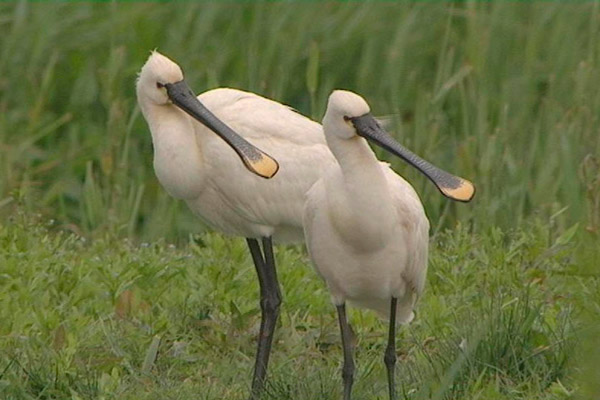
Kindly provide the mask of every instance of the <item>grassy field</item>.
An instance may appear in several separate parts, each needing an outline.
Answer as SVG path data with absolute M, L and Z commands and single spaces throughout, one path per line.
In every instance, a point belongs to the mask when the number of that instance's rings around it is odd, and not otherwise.
M 420 176 L 395 160 L 394 168 L 410 180 L 421 195 L 432 225 L 431 258 L 428 280 L 415 322 L 399 333 L 399 378 L 404 399 L 595 399 L 600 396 L 600 324 L 600 89 L 600 5 L 543 3 L 392 4 L 388 3 L 267 4 L 121 3 L 105 4 L 0 2 L 0 399 L 242 399 L 248 393 L 259 315 L 257 282 L 243 241 L 208 232 L 181 204 L 169 198 L 153 177 L 151 137 L 135 103 L 134 77 L 154 47 L 178 61 L 197 92 L 223 85 L 254 91 L 288 104 L 319 120 L 331 89 L 346 88 L 362 94 L 401 142 L 444 168 L 474 181 L 479 191 L 470 205 L 447 202 Z M 302 246 L 277 248 L 284 299 L 265 399 L 338 399 L 341 395 L 341 351 L 335 312 L 324 286 L 311 269 Z M 350 316 L 359 335 L 356 399 L 386 399 L 383 359 L 386 328 L 373 314 L 353 310 Z

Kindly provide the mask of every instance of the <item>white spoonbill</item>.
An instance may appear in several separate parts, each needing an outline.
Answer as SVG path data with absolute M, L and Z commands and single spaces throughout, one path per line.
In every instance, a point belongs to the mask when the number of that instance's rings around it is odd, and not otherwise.
M 327 143 L 339 164 L 333 164 L 307 193 L 304 214 L 304 227 L 307 246 L 314 265 L 327 284 L 338 313 L 344 356 L 342 374 L 344 385 L 344 400 L 350 400 L 353 380 L 354 365 L 350 340 L 350 328 L 346 318 L 345 304 L 346 300 L 358 306 L 372 309 L 390 318 L 388 344 L 384 358 L 387 369 L 390 399 L 395 399 L 394 375 L 395 355 L 395 322 L 408 323 L 413 317 L 413 307 L 424 286 L 427 264 L 429 222 L 418 196 L 410 184 L 392 171 L 386 163 L 379 162 L 365 139 L 372 141 L 413 165 L 431 179 L 446 196 L 459 201 L 470 201 L 474 194 L 474 188 L 471 183 L 437 168 L 405 149 L 383 130 L 372 116 L 365 100 L 351 91 L 335 91 L 330 95 L 323 123 Z
M 246 238 L 259 279 L 260 289 L 261 323 L 250 398 L 257 398 L 264 384 L 273 335 L 281 299 L 271 241 L 299 241 L 303 240 L 302 213 L 305 193 L 320 176 L 323 170 L 335 163 L 335 159 L 327 147 L 321 125 L 295 112 L 288 107 L 254 94 L 232 89 L 214 89 L 196 97 L 185 82 L 181 67 L 158 52 L 153 52 L 141 70 L 136 86 L 138 102 L 151 131 L 154 149 L 154 170 L 161 184 L 171 196 L 184 200 L 193 212 L 215 230 Z M 280 162 L 279 166 L 272 158 L 247 143 L 251 142 Z

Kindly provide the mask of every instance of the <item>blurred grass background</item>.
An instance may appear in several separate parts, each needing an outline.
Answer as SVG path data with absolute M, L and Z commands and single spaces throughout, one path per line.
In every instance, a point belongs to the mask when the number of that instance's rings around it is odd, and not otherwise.
M 197 219 L 162 190 L 153 174 L 151 137 L 136 104 L 134 86 L 137 72 L 155 47 L 179 63 L 197 92 L 225 85 L 252 91 L 290 105 L 319 121 L 332 88 L 346 88 L 361 93 L 400 141 L 432 162 L 477 183 L 476 201 L 468 205 L 446 202 L 425 179 L 395 160 L 394 168 L 410 180 L 421 195 L 432 224 L 433 243 L 427 290 L 419 309 L 419 318 L 402 336 L 400 370 L 404 398 L 596 399 L 600 392 L 597 382 L 599 296 L 600 136 L 598 77 L 600 73 L 600 12 L 598 2 L 573 4 L 501 2 L 429 3 L 167 3 L 20 3 L 0 3 L 0 396 L 8 399 L 241 398 L 247 393 L 258 317 L 257 288 L 243 242 L 204 232 Z M 339 341 L 334 313 L 323 286 L 308 266 L 301 249 L 292 247 L 277 251 L 285 300 L 274 356 L 269 399 L 326 398 L 339 394 Z M 368 313 L 353 313 L 361 339 L 358 362 L 357 398 L 386 398 L 382 361 L 385 326 Z M 162 336 L 158 361 L 153 360 L 153 342 Z
M 560 213 L 555 220 L 563 228 L 581 220 L 593 231 L 599 230 L 598 159 L 600 148 L 598 111 L 600 94 L 596 86 L 600 58 L 598 4 L 519 3 L 411 4 L 370 3 L 284 4 L 149 3 L 71 4 L 20 2 L 0 5 L 0 211 L 5 218 L 17 203 L 87 234 L 100 229 L 147 239 L 184 237 L 199 224 L 160 189 L 151 169 L 152 150 L 150 135 L 136 105 L 134 89 L 135 77 L 151 50 L 157 48 L 181 64 L 191 84 L 199 92 L 222 85 L 253 91 L 293 106 L 320 121 L 328 94 L 337 87 L 357 91 L 367 98 L 375 114 L 389 117 L 391 131 L 413 150 L 449 170 L 474 180 L 479 191 L 473 205 L 451 204 L 435 194 L 435 188 L 397 161 L 396 169 L 409 177 L 421 194 L 436 229 L 468 221 L 475 229 L 490 226 L 510 227 L 533 215 L 545 217 Z

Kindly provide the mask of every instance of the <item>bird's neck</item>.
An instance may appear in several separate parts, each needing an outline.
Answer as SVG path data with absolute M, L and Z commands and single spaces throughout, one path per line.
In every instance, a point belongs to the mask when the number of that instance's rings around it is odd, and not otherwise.
M 327 139 L 328 146 L 336 158 L 347 183 L 363 184 L 367 187 L 371 188 L 375 190 L 381 187 L 387 187 L 384 176 L 380 163 L 364 138 L 357 136 L 350 139 L 343 139 L 330 135 Z M 360 190 L 360 186 L 354 189 Z
M 146 104 L 140 106 L 150 128 L 154 149 L 154 166 L 155 172 L 161 184 L 170 195 L 176 198 L 187 200 L 197 198 L 204 188 L 204 183 L 207 173 L 200 141 L 195 130 L 194 121 L 182 111 L 171 105 L 160 105 Z
M 352 242 L 353 247 L 368 250 L 372 250 L 385 244 L 395 220 L 395 210 L 382 164 L 378 160 L 364 138 L 358 137 L 350 139 L 328 138 L 328 145 L 338 161 L 341 171 L 341 182 L 336 183 L 329 191 L 332 195 L 332 201 L 339 206 L 332 207 L 334 214 L 334 222 L 347 240 Z

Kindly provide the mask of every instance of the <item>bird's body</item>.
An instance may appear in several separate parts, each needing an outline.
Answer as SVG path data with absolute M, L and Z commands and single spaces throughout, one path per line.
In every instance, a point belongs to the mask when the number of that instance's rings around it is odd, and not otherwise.
M 193 212 L 213 229 L 231 235 L 253 238 L 272 237 L 278 242 L 301 241 L 303 237 L 302 224 L 302 213 L 304 194 L 320 176 L 324 168 L 336 163 L 325 142 L 321 125 L 299 114 L 288 107 L 255 94 L 238 90 L 221 88 L 208 91 L 199 95 L 198 99 L 220 119 L 247 140 L 280 162 L 280 169 L 274 177 L 268 180 L 249 173 L 231 148 L 220 138 L 176 107 L 160 108 L 142 104 L 142 110 L 152 133 L 154 149 L 154 170 L 161 184 L 172 197 L 184 200 Z
M 230 89 L 214 89 L 196 97 L 185 81 L 180 66 L 157 52 L 153 52 L 141 70 L 136 86 L 138 103 L 151 131 L 154 148 L 154 170 L 161 184 L 170 195 L 186 202 L 192 211 L 210 227 L 226 234 L 245 237 L 257 272 L 260 289 L 261 322 L 252 383 L 251 400 L 258 399 L 263 389 L 274 331 L 279 312 L 281 298 L 272 246 L 272 238 L 279 242 L 298 241 L 303 239 L 302 214 L 305 193 L 335 160 L 325 142 L 321 125 L 297 113 L 288 107 L 251 93 Z
M 357 145 L 367 158 L 364 163 L 356 164 L 355 172 L 345 165 L 332 167 L 308 192 L 305 213 L 305 225 L 307 246 L 316 269 L 328 284 L 334 304 L 339 305 L 347 301 L 357 306 L 374 310 L 384 317 L 389 317 L 391 297 L 398 297 L 397 321 L 408 322 L 412 319 L 414 302 L 423 289 L 427 267 L 428 238 L 429 224 L 419 198 L 410 184 L 391 170 L 387 164 L 378 162 L 363 138 L 357 138 Z
M 429 223 L 419 198 L 410 184 L 390 169 L 388 164 L 380 162 L 363 137 L 356 135 L 352 126 L 346 122 L 353 116 L 359 117 L 370 112 L 365 100 L 350 92 L 335 91 L 331 96 L 323 123 L 327 144 L 338 162 L 332 165 L 307 193 L 304 214 L 304 227 L 307 247 L 316 269 L 328 284 L 334 305 L 342 305 L 348 300 L 356 305 L 374 310 L 389 318 L 391 297 L 399 299 L 396 314 L 399 322 L 408 322 L 412 319 L 414 302 L 423 289 L 427 267 L 428 235 Z
M 361 307 L 372 309 L 389 318 L 389 335 L 384 360 L 387 367 L 390 399 L 395 400 L 394 368 L 395 362 L 395 322 L 408 323 L 414 317 L 413 308 L 424 287 L 427 263 L 429 222 L 419 198 L 410 184 L 378 160 L 365 139 L 369 140 L 407 161 L 429 177 L 443 193 L 458 200 L 469 201 L 475 191 L 471 183 L 441 170 L 410 152 L 388 135 L 370 113 L 370 109 L 365 100 L 352 92 L 336 90 L 330 95 L 323 125 L 327 144 L 336 160 L 307 193 L 303 221 L 307 247 L 315 268 L 326 282 L 338 312 L 344 355 L 343 377 L 344 385 L 344 400 L 350 400 L 354 369 L 351 340 L 352 333 L 347 320 L 345 306 L 347 301 Z
M 343 282 L 335 290 L 340 299 L 367 300 L 364 304 L 382 310 L 380 299 L 392 295 L 391 309 L 395 310 L 395 295 L 404 296 L 408 304 L 412 305 L 412 293 L 418 293 L 422 288 L 425 261 L 412 253 L 427 253 L 420 237 L 426 237 L 427 227 L 420 204 L 410 185 L 381 167 L 365 143 L 357 153 L 336 148 L 335 141 L 325 138 L 321 126 L 283 105 L 253 94 L 231 89 L 218 89 L 196 96 L 185 81 L 180 66 L 154 51 L 141 70 L 136 87 L 138 103 L 151 131 L 154 148 L 154 170 L 161 184 L 173 197 L 184 200 L 195 214 L 217 231 L 246 238 L 259 280 L 260 292 L 261 322 L 252 383 L 251 400 L 258 399 L 264 386 L 270 351 L 281 299 L 271 240 L 296 241 L 302 239 L 305 194 L 327 170 L 332 178 L 315 186 L 311 193 L 339 202 L 326 211 L 320 209 L 322 199 L 313 200 L 315 217 L 309 234 L 313 260 L 323 260 L 318 268 L 326 279 Z M 465 198 L 471 193 L 462 181 L 405 152 L 405 156 L 414 160 L 442 191 Z M 348 265 L 347 276 L 355 275 L 354 282 L 337 273 L 331 258 L 323 255 L 316 239 L 322 226 L 333 235 L 342 232 L 341 236 L 322 241 Z M 348 206 L 361 208 L 373 215 L 344 217 L 350 210 Z M 323 214 L 339 216 L 329 219 L 331 228 L 321 222 Z M 362 232 L 362 239 L 345 233 L 349 228 Z M 415 228 L 411 227 L 411 215 L 419 217 Z M 361 193 L 359 185 L 367 185 L 369 193 Z M 329 126 L 331 132 L 339 132 L 335 123 Z M 364 161 L 366 169 L 361 174 L 360 166 Z M 395 320 L 396 312 L 391 312 L 391 322 Z M 398 208 L 395 201 L 399 199 L 403 206 Z M 419 244 L 410 244 L 415 237 Z M 384 199 L 383 203 L 369 198 Z M 343 251 L 351 252 L 343 258 Z

